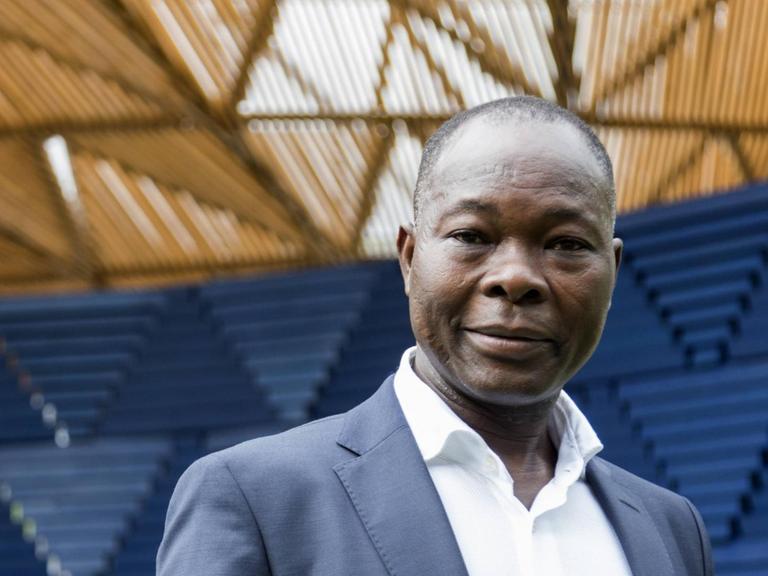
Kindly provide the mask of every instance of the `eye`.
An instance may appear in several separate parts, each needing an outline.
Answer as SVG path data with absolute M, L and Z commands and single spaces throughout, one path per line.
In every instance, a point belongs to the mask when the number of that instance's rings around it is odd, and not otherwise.
M 570 252 L 576 252 L 589 249 L 590 247 L 587 243 L 576 238 L 568 237 L 560 238 L 551 243 L 551 248 L 555 250 Z
M 470 230 L 460 230 L 451 234 L 450 237 L 463 244 L 474 245 L 479 245 L 486 244 L 487 240 L 484 235 L 476 231 Z

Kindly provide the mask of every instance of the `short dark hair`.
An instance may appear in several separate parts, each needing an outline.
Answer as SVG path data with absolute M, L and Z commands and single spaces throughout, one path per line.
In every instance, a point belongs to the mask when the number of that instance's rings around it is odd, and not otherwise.
M 615 219 L 615 193 L 612 163 L 604 146 L 589 125 L 573 113 L 547 100 L 530 96 L 514 96 L 493 101 L 459 112 L 439 127 L 437 131 L 427 140 L 422 155 L 413 200 L 414 222 L 418 221 L 422 194 L 430 185 L 433 170 L 443 150 L 453 135 L 463 126 L 473 119 L 483 117 L 492 121 L 502 122 L 511 120 L 534 121 L 549 123 L 566 123 L 572 125 L 582 134 L 589 149 L 593 153 L 610 185 L 609 200 L 611 207 L 611 214 Z

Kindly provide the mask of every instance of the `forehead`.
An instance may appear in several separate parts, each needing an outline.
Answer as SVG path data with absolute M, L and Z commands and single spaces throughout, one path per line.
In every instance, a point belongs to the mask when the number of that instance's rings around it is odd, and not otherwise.
M 609 196 L 611 185 L 582 133 L 573 126 L 563 123 L 527 121 L 508 121 L 493 123 L 481 118 L 469 122 L 452 136 L 434 166 L 429 188 L 422 202 L 424 209 L 451 204 L 451 197 L 465 197 L 473 192 L 487 194 L 493 191 L 507 194 L 512 191 L 541 192 L 541 200 L 549 203 L 558 199 L 570 204 L 574 201 L 586 209 L 602 213 L 611 218 Z

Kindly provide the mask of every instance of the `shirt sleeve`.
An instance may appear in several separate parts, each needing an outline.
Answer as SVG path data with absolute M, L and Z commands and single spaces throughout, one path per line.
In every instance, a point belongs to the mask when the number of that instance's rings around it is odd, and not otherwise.
M 166 518 L 164 536 L 157 555 L 156 576 L 240 576 L 244 574 L 255 576 L 267 576 L 271 575 L 260 529 L 245 496 L 227 464 L 219 454 L 212 454 L 193 463 L 180 478 L 170 502 Z

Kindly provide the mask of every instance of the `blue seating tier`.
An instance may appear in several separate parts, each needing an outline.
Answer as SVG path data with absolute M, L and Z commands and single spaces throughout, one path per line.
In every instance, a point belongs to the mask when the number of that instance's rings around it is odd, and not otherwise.
M 5 501 L 16 508 L 18 520 L 25 523 L 29 535 L 44 552 L 47 563 L 54 562 L 73 574 L 95 574 L 104 570 L 109 556 L 117 545 L 116 536 L 125 529 L 141 500 L 151 492 L 151 480 L 161 462 L 170 452 L 170 443 L 163 439 L 107 439 L 75 444 L 63 450 L 49 444 L 23 444 L 0 448 L 0 483 Z
M 231 345 L 260 386 L 282 419 L 298 423 L 306 419 L 309 406 L 315 400 L 317 391 L 337 357 L 351 327 L 359 321 L 359 311 L 369 297 L 370 286 L 377 276 L 375 267 L 362 265 L 310 271 L 298 276 L 273 277 L 259 282 L 212 285 L 203 289 L 203 296 L 222 335 Z

